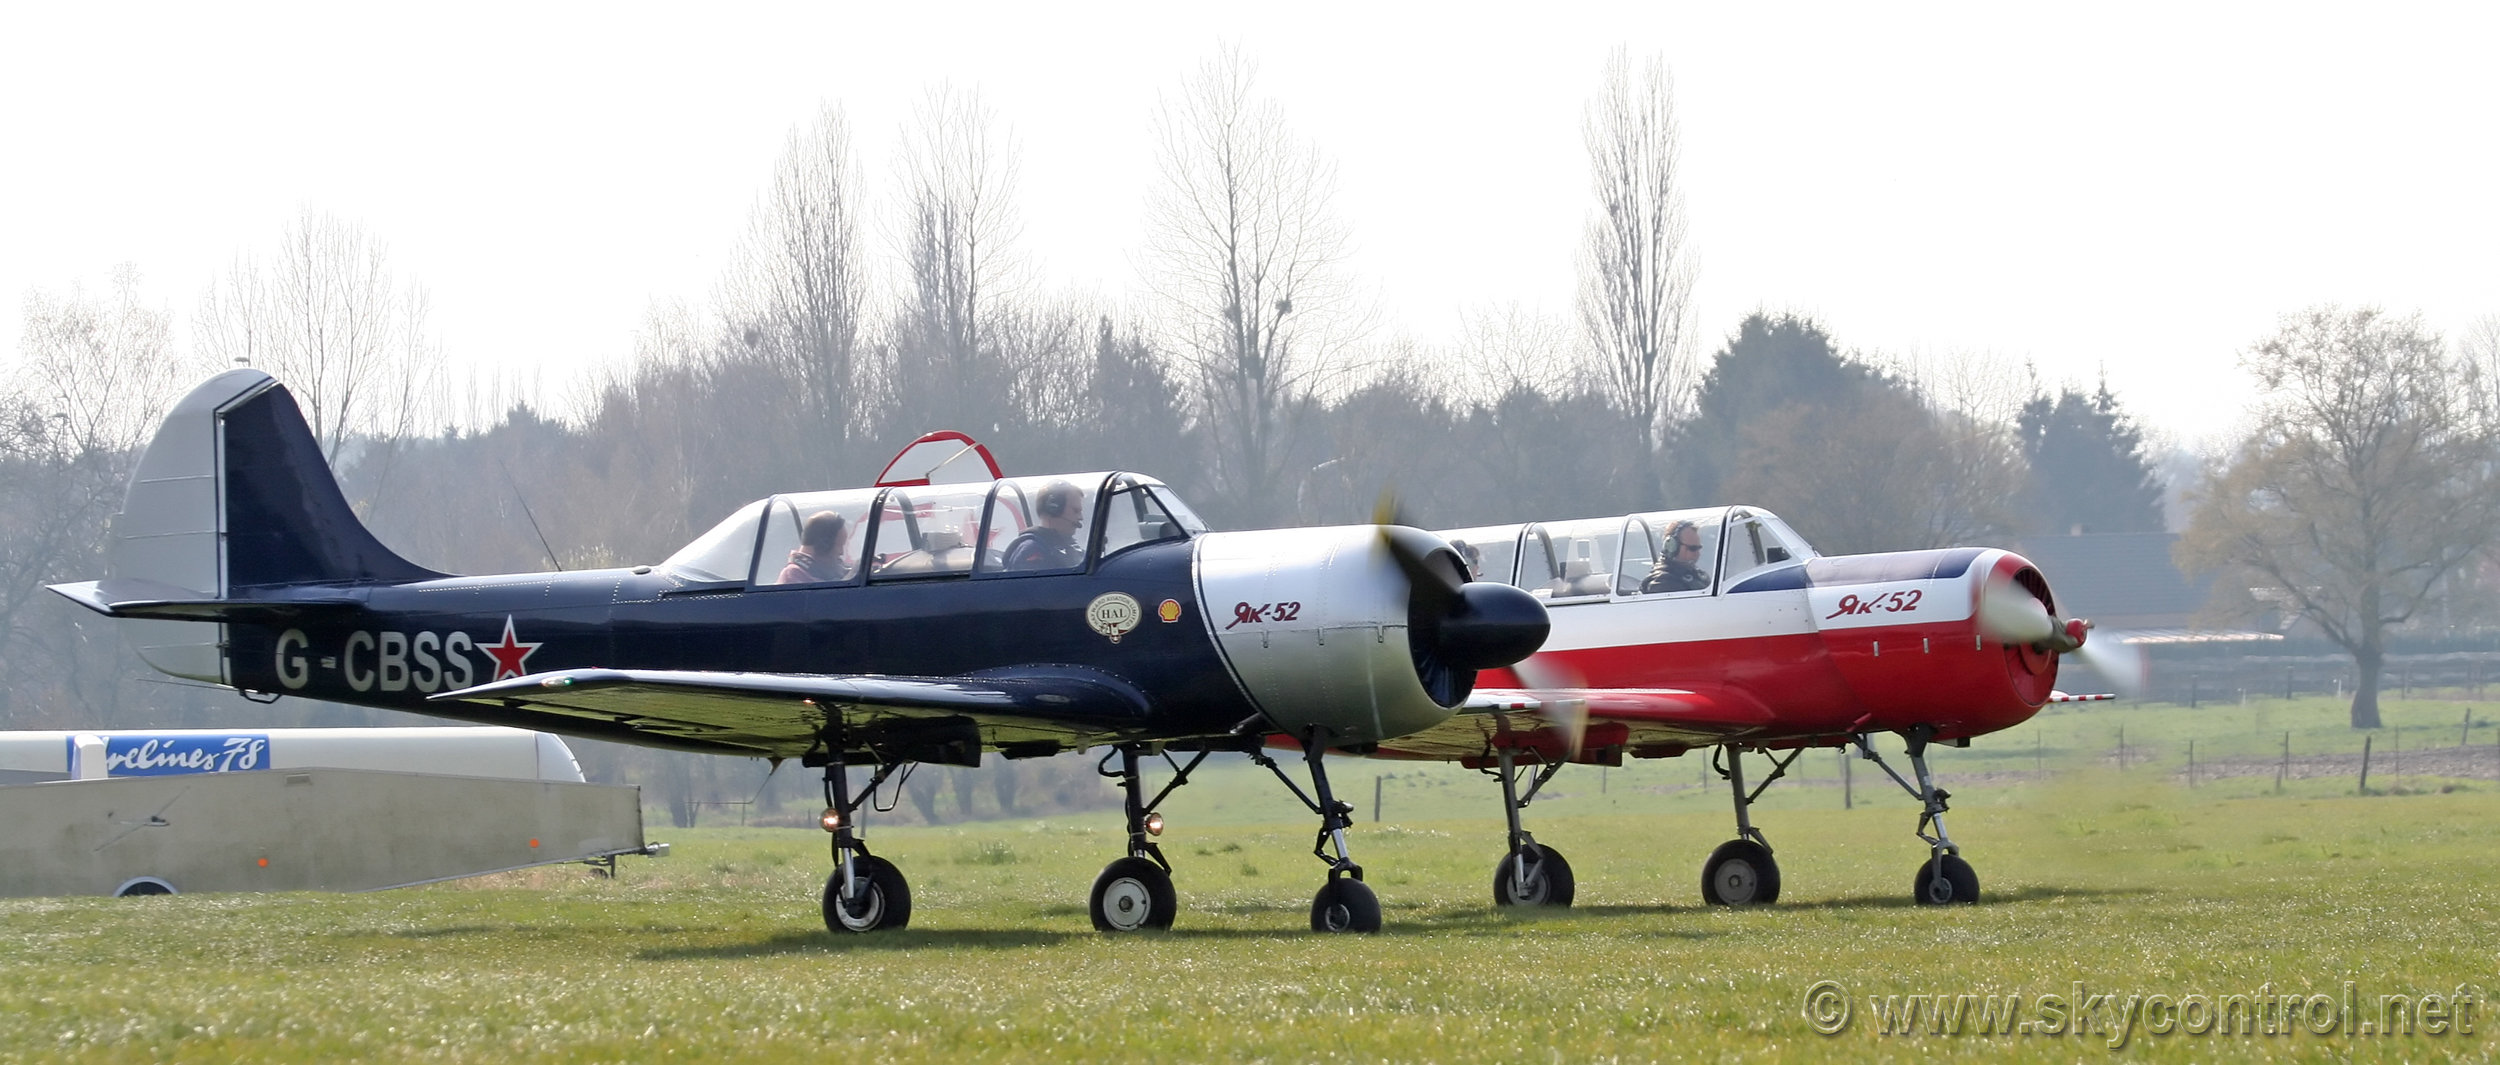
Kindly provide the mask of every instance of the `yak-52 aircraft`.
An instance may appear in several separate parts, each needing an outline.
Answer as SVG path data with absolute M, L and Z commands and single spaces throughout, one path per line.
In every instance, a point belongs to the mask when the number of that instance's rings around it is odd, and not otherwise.
M 263 372 L 237 368 L 206 381 L 175 406 L 141 459 L 111 537 L 109 577 L 54 590 L 124 624 L 131 644 L 155 669 L 265 698 L 294 695 L 690 751 L 784 759 L 823 769 L 835 868 L 822 899 L 826 926 L 851 933 L 905 925 L 911 904 L 903 874 L 868 850 L 859 828 L 860 808 L 917 763 L 975 765 L 986 750 L 1022 759 L 1105 745 L 1126 795 L 1127 850 L 1091 889 L 1091 917 L 1105 931 L 1169 926 L 1177 908 L 1155 808 L 1213 750 L 1241 750 L 1272 771 L 1321 819 L 1315 852 L 1329 869 L 1311 912 L 1315 930 L 1377 930 L 1381 907 L 1346 848 L 1351 807 L 1332 794 L 1322 756 L 1328 748 L 1359 750 L 1439 724 L 1467 702 L 1478 671 L 1523 660 L 1549 632 L 1544 604 L 1508 582 L 1473 582 L 1448 543 L 1420 530 L 1382 525 L 1212 534 L 1163 483 L 1128 473 L 1003 478 L 967 438 L 938 433 L 907 450 L 879 487 L 773 496 L 744 506 L 660 565 L 463 578 L 420 568 L 382 545 L 352 513 L 288 390 Z M 1313 788 L 1307 795 L 1260 747 L 1279 732 L 1300 742 Z M 1140 761 L 1160 754 L 1176 773 L 1149 798 Z M 848 766 L 870 767 L 865 787 L 854 789 Z
M 1702 895 L 1715 904 L 1768 903 L 1780 893 L 1780 875 L 1767 839 L 1749 817 L 1749 806 L 1809 748 L 1853 746 L 1922 804 L 1915 834 L 1929 845 L 1912 893 L 1921 904 L 1977 901 L 1978 878 L 1944 828 L 1949 793 L 1935 785 L 1925 758 L 1932 743 L 1967 746 L 1970 738 L 2021 724 L 2048 701 L 2108 699 L 2055 692 L 2059 656 L 2084 649 L 2090 622 L 2061 618 L 2048 582 L 2029 561 L 2005 550 L 1969 548 L 1823 558 L 1781 519 L 1763 509 L 1738 506 L 1446 531 L 1479 578 L 1511 582 L 1548 606 L 1553 633 L 1533 658 L 1483 675 L 1478 699 L 1447 721 L 1380 743 L 1375 757 L 1454 760 L 1499 778 L 1510 847 L 1494 873 L 1496 902 L 1569 905 L 1575 888 L 1569 862 L 1521 828 L 1520 813 L 1563 766 L 1672 756 L 1707 747 L 1733 795 L 1737 837 L 1716 848 L 1703 866 Z M 1881 760 L 1870 740 L 1885 731 L 1903 736 L 1914 784 Z M 1742 762 L 1747 750 L 1770 755 L 1772 768 L 1750 791 Z

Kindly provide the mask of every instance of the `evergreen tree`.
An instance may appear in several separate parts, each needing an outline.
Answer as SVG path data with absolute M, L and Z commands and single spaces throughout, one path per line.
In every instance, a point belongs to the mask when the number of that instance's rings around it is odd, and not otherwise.
M 2062 534 L 2079 526 L 2086 532 L 2150 532 L 2163 530 L 2162 486 L 2144 450 L 2141 433 L 2123 413 L 2105 381 L 2091 397 L 2069 388 L 2053 400 L 2044 394 L 2026 403 L 2016 425 L 2030 469 L 2030 510 L 2040 530 Z
M 1697 395 L 1695 416 L 1680 427 L 1671 457 L 1670 485 L 1681 480 L 1682 497 L 1670 501 L 1672 505 L 1693 506 L 1728 501 L 1719 498 L 1723 483 L 1734 473 L 1746 430 L 1773 412 L 1794 405 L 1838 408 L 1852 405 L 1870 389 L 1892 384 L 1879 371 L 1843 356 L 1820 324 L 1794 314 L 1771 315 L 1758 311 L 1748 316 L 1715 356 Z

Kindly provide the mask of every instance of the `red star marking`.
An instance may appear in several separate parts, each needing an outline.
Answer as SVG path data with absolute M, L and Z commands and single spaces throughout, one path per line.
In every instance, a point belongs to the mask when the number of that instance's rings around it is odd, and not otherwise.
M 489 654 L 496 663 L 496 671 L 492 679 L 497 681 L 510 677 L 526 676 L 526 661 L 543 644 L 518 642 L 516 638 L 513 618 L 508 614 L 500 645 L 478 645 L 478 649 Z

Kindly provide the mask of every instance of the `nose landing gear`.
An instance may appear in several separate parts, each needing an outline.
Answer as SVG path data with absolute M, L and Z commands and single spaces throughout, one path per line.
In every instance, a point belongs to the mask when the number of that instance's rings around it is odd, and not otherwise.
M 1176 916 L 1177 900 L 1168 862 L 1151 836 L 1160 834 L 1161 820 L 1154 809 L 1190 776 L 1211 752 L 1202 749 L 1185 766 L 1174 761 L 1167 752 L 1162 757 L 1177 771 L 1174 779 L 1150 799 L 1144 798 L 1140 744 L 1125 744 L 1105 756 L 1097 769 L 1101 775 L 1118 779 L 1123 789 L 1128 837 L 1128 855 L 1109 864 L 1096 879 L 1089 897 L 1089 912 L 1095 928 L 1106 933 L 1169 929 Z M 1117 772 L 1108 769 L 1111 757 L 1120 757 L 1123 767 Z
M 1917 782 L 1915 786 L 1900 776 L 1874 752 L 1866 734 L 1855 736 L 1862 757 L 1875 762 L 1890 777 L 1923 806 L 1915 834 L 1930 846 L 1930 858 L 1922 863 L 1914 881 L 1913 898 L 1919 905 L 1973 904 L 1981 898 L 1975 870 L 1959 855 L 1959 847 L 1949 837 L 1942 818 L 1948 807 L 1949 792 L 1935 786 L 1924 755 L 1936 731 L 1933 726 L 1921 724 L 1904 733 L 1907 754 Z
M 828 805 L 823 824 L 832 834 L 832 849 L 836 867 L 825 888 L 821 906 L 827 929 L 837 933 L 858 933 L 907 927 L 912 904 L 906 880 L 892 863 L 871 854 L 857 829 L 858 810 L 903 763 L 880 763 L 865 788 L 855 794 L 850 791 L 847 770 L 837 752 L 824 769 L 824 787 Z
M 1352 806 L 1335 798 L 1330 788 L 1324 765 L 1327 732 L 1315 725 L 1301 737 L 1305 761 L 1314 787 L 1308 795 L 1274 761 L 1259 750 L 1249 753 L 1253 761 L 1270 771 L 1321 820 L 1313 853 L 1329 866 L 1328 879 L 1314 900 L 1311 915 L 1312 931 L 1374 933 L 1382 928 L 1382 911 L 1376 894 L 1363 882 L 1361 867 L 1351 859 L 1344 832 L 1351 827 Z
M 1707 904 L 1732 906 L 1775 903 L 1781 888 L 1780 873 L 1766 837 L 1750 821 L 1749 808 L 1802 754 L 1803 747 L 1791 752 L 1784 759 L 1772 755 L 1774 770 L 1749 793 L 1743 776 L 1742 749 L 1727 743 L 1714 750 L 1714 767 L 1731 785 L 1738 837 L 1717 847 L 1707 860 L 1702 875 L 1702 893 Z
M 1541 905 L 1563 907 L 1571 906 L 1576 886 L 1571 867 L 1558 850 L 1536 843 L 1530 833 L 1522 827 L 1521 812 L 1532 802 L 1537 792 L 1567 764 L 1560 760 L 1547 761 L 1540 767 L 1526 767 L 1534 774 L 1524 792 L 1517 786 L 1523 770 L 1515 765 L 1516 752 L 1508 746 L 1496 748 L 1497 766 L 1480 770 L 1500 780 L 1507 823 L 1509 852 L 1497 865 L 1492 889 L 1497 906 Z

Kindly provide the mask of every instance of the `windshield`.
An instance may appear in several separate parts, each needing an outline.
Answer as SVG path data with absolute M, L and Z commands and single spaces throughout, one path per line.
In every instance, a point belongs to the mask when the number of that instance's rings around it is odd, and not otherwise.
M 748 576 L 755 553 L 757 528 L 767 502 L 760 500 L 743 507 L 664 561 L 662 566 L 690 580 L 705 582 L 745 580 Z
M 866 518 L 875 497 L 875 489 L 852 490 L 775 496 L 769 503 L 754 582 L 758 585 L 784 585 L 842 583 L 856 578 L 865 540 Z
M 1446 531 L 1437 534 L 1445 538 L 1467 563 L 1473 580 L 1508 582 L 1512 580 L 1522 525 L 1510 525 Z

